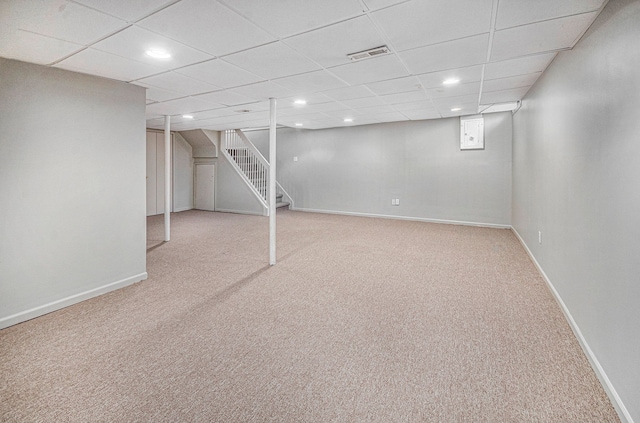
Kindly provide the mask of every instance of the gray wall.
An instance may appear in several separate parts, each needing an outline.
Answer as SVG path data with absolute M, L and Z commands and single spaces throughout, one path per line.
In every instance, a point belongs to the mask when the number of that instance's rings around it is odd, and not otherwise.
M 173 184 L 172 188 L 173 196 L 173 211 L 176 212 L 193 209 L 194 189 L 193 181 L 194 177 L 194 170 L 192 146 L 178 133 L 174 133 L 172 166 L 173 172 Z
M 460 151 L 460 130 L 458 118 L 380 124 L 320 130 L 279 129 L 277 133 L 278 169 L 278 180 L 293 198 L 295 209 L 376 215 L 509 226 L 511 216 L 511 146 L 512 128 L 511 113 L 485 114 L 485 150 Z M 268 158 L 268 131 L 247 132 L 248 137 L 264 155 Z M 400 206 L 391 206 L 391 198 L 400 199 Z M 295 155 L 299 161 L 292 161 Z
M 216 211 L 263 215 L 265 210 L 261 203 L 255 196 L 251 190 L 245 183 L 241 176 L 235 171 L 232 164 L 221 154 L 219 158 L 215 161 L 216 167 L 216 190 L 215 207 Z
M 0 327 L 4 327 L 118 287 L 146 278 L 145 157 L 145 92 L 143 88 L 120 82 L 0 58 L 0 230 Z
M 640 259 L 640 96 L 640 2 L 611 0 L 590 30 L 572 51 L 561 53 L 526 97 L 520 110 L 514 118 L 513 226 L 523 239 L 563 301 L 592 352 L 635 421 L 640 421 Z M 538 231 L 542 231 L 542 243 L 538 244 Z

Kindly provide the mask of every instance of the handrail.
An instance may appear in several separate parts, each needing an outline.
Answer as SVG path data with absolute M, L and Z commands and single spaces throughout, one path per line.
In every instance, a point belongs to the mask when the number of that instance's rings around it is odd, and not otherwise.
M 268 179 L 269 165 L 266 160 L 240 130 L 226 130 L 223 134 L 223 146 L 222 150 L 225 157 L 234 163 L 234 167 L 247 183 L 266 209 L 268 210 Z

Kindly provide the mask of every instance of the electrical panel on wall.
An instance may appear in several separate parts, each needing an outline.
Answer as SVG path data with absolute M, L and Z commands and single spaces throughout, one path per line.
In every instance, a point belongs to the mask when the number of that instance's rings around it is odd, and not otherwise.
M 470 117 L 460 117 L 460 124 L 461 131 L 460 140 L 460 150 L 473 150 L 484 149 L 484 117 L 472 116 Z

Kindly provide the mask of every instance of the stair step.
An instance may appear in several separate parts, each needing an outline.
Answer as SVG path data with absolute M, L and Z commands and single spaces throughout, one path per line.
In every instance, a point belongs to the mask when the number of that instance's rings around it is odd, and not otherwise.
M 288 207 L 291 204 L 287 202 L 277 202 L 276 204 L 276 208 Z

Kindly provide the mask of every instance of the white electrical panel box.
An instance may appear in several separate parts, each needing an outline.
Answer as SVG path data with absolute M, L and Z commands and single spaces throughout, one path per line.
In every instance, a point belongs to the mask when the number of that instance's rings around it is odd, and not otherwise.
M 484 149 L 484 121 L 483 117 L 461 117 L 460 120 L 461 133 L 460 138 L 460 150 L 473 150 Z

